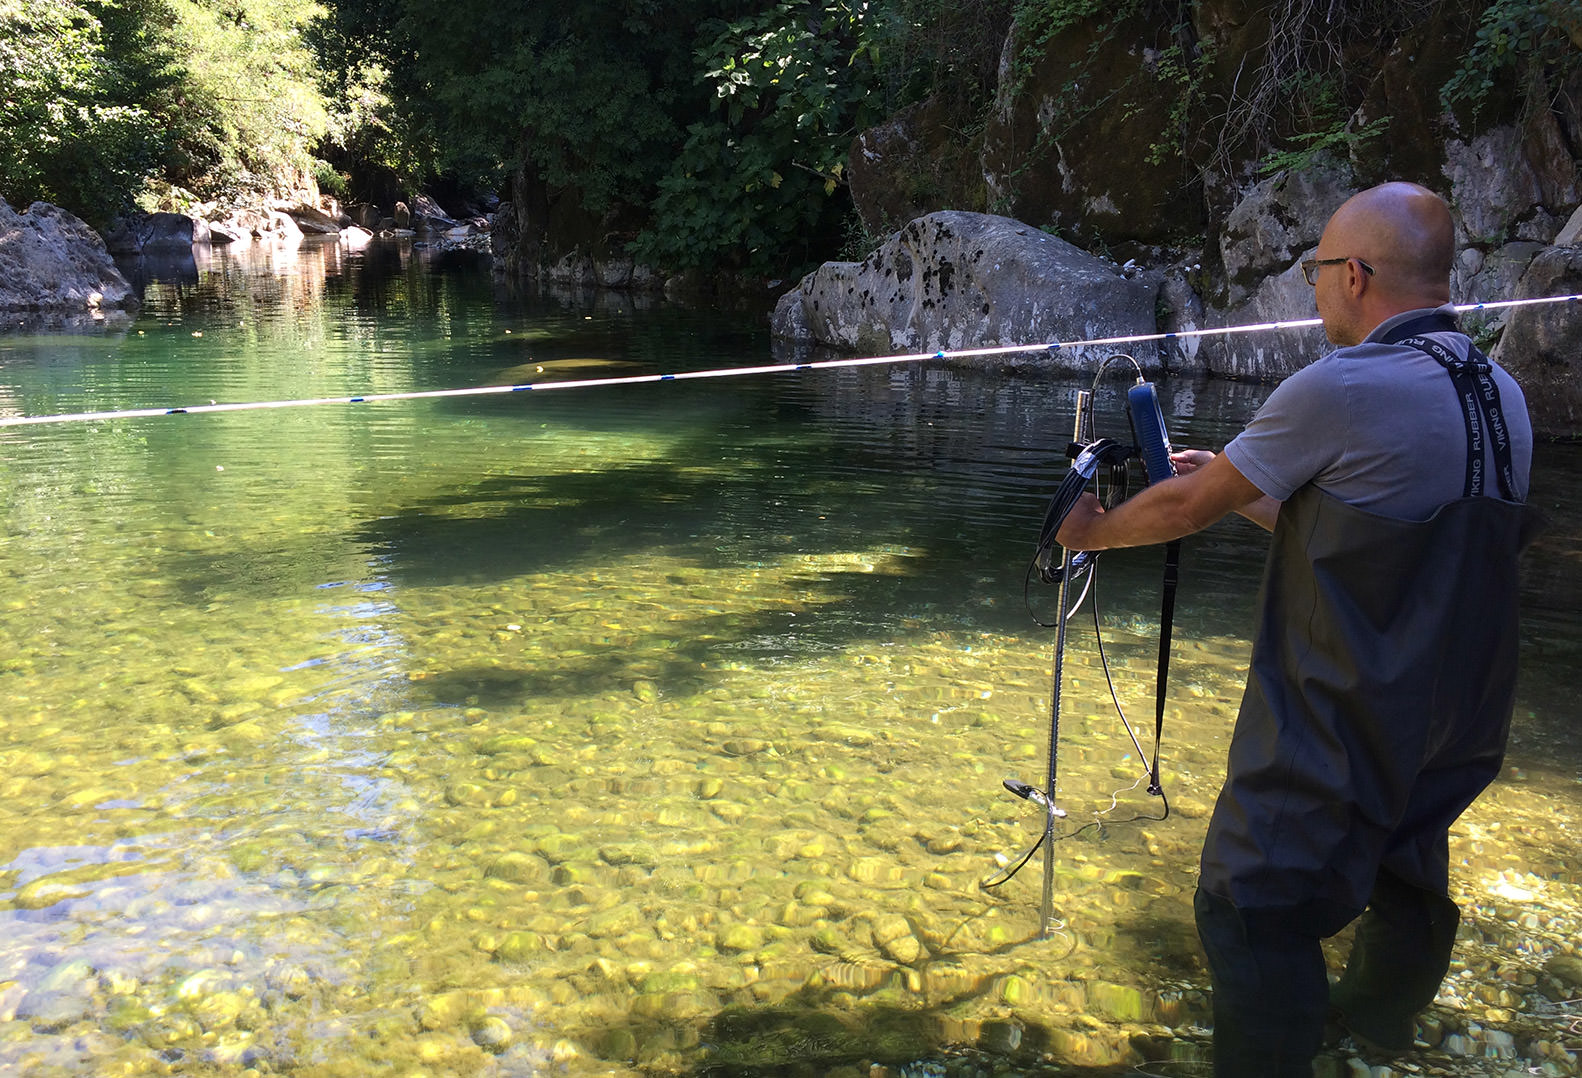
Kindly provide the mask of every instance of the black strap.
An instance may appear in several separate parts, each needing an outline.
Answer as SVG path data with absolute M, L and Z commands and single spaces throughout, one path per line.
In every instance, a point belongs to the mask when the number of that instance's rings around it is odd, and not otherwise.
M 1435 359 L 1450 375 L 1462 407 L 1468 441 L 1463 497 L 1481 496 L 1484 492 L 1485 437 L 1490 445 L 1502 497 L 1516 501 L 1513 458 L 1509 431 L 1504 418 L 1498 387 L 1492 375 L 1493 363 L 1469 341 L 1467 355 L 1463 359 L 1438 342 L 1421 334 L 1436 332 L 1459 332 L 1454 319 L 1443 312 L 1435 312 L 1405 323 L 1383 336 L 1381 343 L 1413 347 Z
M 1158 663 L 1156 679 L 1156 719 L 1152 761 L 1149 767 L 1149 793 L 1158 797 L 1163 794 L 1159 765 L 1168 677 L 1174 611 L 1179 572 L 1181 540 L 1175 539 L 1166 544 L 1163 582 Z
M 1454 316 L 1446 312 L 1437 310 L 1400 324 L 1381 336 L 1380 343 L 1393 344 L 1402 342 L 1405 338 L 1419 336 L 1429 333 L 1444 332 L 1460 333 L 1459 325 Z

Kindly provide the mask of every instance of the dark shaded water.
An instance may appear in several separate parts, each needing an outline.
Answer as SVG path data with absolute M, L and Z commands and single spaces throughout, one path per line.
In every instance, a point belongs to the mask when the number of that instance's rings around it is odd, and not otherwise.
M 1165 758 L 1172 818 L 1124 822 L 1154 813 L 1085 627 L 1070 642 L 1060 773 L 1072 837 L 1058 848 L 1056 936 L 1037 939 L 1038 865 L 992 894 L 978 884 L 1035 837 L 1039 821 L 999 780 L 1043 775 L 1053 636 L 1032 624 L 1022 594 L 1043 505 L 1063 471 L 1074 382 L 960 367 L 905 366 L 599 389 L 0 429 L 0 1072 L 363 1074 L 400 1064 L 459 1074 L 604 1073 L 904 1062 L 955 1045 L 1101 1068 L 1195 1050 L 1207 1015 L 1189 909 L 1196 857 L 1240 689 L 1263 536 L 1234 521 L 1187 542 Z M 382 246 L 351 256 L 333 246 L 218 256 L 172 283 L 150 283 L 144 314 L 124 332 L 0 337 L 0 415 L 426 390 L 560 377 L 753 365 L 772 360 L 760 318 L 590 296 L 513 295 L 475 262 Z M 1532 487 L 1555 521 L 1528 564 L 1523 678 L 1509 774 L 1457 828 L 1457 896 L 1469 909 L 1464 966 L 1441 1000 L 1448 1065 L 1502 1052 L 1531 1062 L 1567 1045 L 1564 1022 L 1542 1009 L 1545 964 L 1575 948 L 1581 864 L 1576 716 L 1582 449 L 1542 449 Z M 1135 720 L 1151 712 L 1159 552 L 1106 554 L 1098 590 L 1117 691 Z M 1267 393 L 1257 385 L 1164 383 L 1174 439 L 1218 447 Z M 1102 391 L 1100 424 L 1123 429 L 1117 385 Z

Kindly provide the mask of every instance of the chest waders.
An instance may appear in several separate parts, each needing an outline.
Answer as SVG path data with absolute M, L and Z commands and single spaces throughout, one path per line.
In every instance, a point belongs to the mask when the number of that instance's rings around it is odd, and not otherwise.
M 1464 495 L 1421 522 L 1384 517 L 1345 503 L 1308 484 L 1281 506 L 1265 570 L 1249 678 L 1229 753 L 1228 776 L 1209 824 L 1195 906 L 1214 981 L 1216 1075 L 1220 1078 L 1307 1078 L 1330 1002 L 1320 942 L 1372 906 L 1357 933 L 1347 991 L 1389 1040 L 1410 1042 L 1411 1017 L 1432 999 L 1448 965 L 1456 914 L 1448 898 L 1448 827 L 1499 772 L 1514 701 L 1517 649 L 1518 557 L 1536 531 L 1536 514 L 1515 499 L 1509 438 L 1489 363 L 1474 348 L 1466 361 L 1422 334 L 1456 328 L 1437 314 L 1403 326 L 1384 341 L 1419 348 L 1446 366 L 1465 408 L 1468 447 Z M 1487 495 L 1487 457 L 1491 458 L 1502 498 Z

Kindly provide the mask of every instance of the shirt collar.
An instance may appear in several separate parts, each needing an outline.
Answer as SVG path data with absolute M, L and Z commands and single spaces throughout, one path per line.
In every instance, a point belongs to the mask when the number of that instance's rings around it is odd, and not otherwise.
M 1455 320 L 1458 314 L 1454 304 L 1448 303 L 1437 307 L 1417 309 L 1403 312 L 1386 319 L 1377 326 L 1363 339 L 1367 342 L 1376 342 L 1382 339 L 1397 327 L 1418 318 L 1436 314 L 1444 314 Z

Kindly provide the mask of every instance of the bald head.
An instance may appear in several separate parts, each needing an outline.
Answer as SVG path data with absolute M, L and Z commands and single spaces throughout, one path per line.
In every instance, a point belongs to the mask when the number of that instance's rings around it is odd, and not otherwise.
M 1371 284 L 1387 296 L 1413 301 L 1412 306 L 1438 305 L 1449 301 L 1449 279 L 1454 252 L 1453 224 L 1448 206 L 1438 195 L 1420 185 L 1396 181 L 1368 189 L 1351 198 L 1333 214 L 1325 234 L 1346 249 L 1348 256 L 1363 259 L 1379 271 Z
M 1394 182 L 1370 188 L 1350 198 L 1332 215 L 1321 237 L 1316 258 L 1352 260 L 1327 279 L 1321 276 L 1316 298 L 1329 336 L 1337 344 L 1356 343 L 1382 321 L 1404 311 L 1449 303 L 1449 280 L 1454 251 L 1454 229 L 1448 205 L 1437 195 L 1416 183 Z M 1375 272 L 1369 273 L 1359 263 L 1365 263 Z

